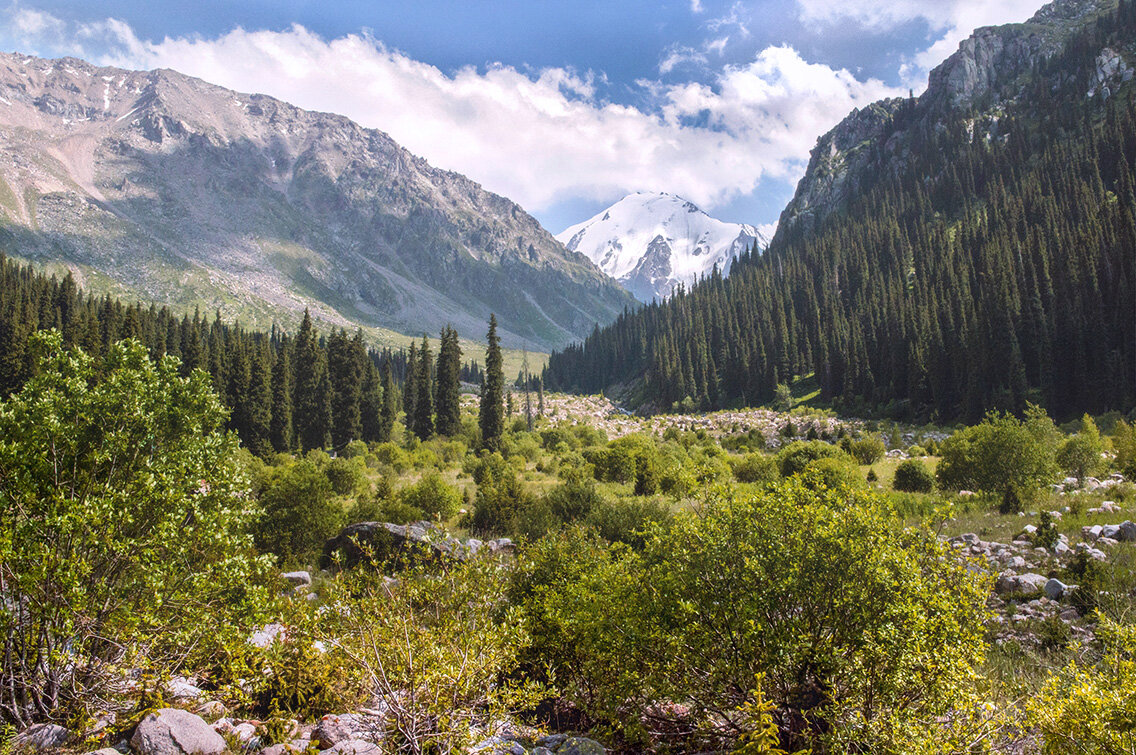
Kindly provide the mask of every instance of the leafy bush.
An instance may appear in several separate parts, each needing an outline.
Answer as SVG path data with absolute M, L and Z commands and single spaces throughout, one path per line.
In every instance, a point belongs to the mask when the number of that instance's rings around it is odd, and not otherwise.
M 778 453 L 776 458 L 782 477 L 789 477 L 801 473 L 809 463 L 821 458 L 842 457 L 849 458 L 840 448 L 822 441 L 813 441 L 809 442 L 797 441 L 787 445 Z
M 654 529 L 641 556 L 627 549 L 585 550 L 572 538 L 545 545 L 536 556 L 522 556 L 519 581 L 534 635 L 534 648 L 556 648 L 549 657 L 562 699 L 619 732 L 633 747 L 650 736 L 623 707 L 625 700 L 652 711 L 651 727 L 693 733 L 677 750 L 712 749 L 734 745 L 745 724 L 755 678 L 764 673 L 769 698 L 780 712 L 793 746 L 823 747 L 825 739 L 839 730 L 836 722 L 859 721 L 860 751 L 872 751 L 868 737 L 882 737 L 894 721 L 926 722 L 951 711 L 982 658 L 987 579 L 968 571 L 931 532 L 904 530 L 872 494 L 810 490 L 800 480 L 783 483 L 759 495 L 715 500 L 695 514 L 679 514 L 670 526 Z
M 801 475 L 806 485 L 814 489 L 825 489 L 834 490 L 849 489 L 863 486 L 864 480 L 860 475 L 858 468 L 848 458 L 834 457 L 825 457 L 809 463 Z
M 900 492 L 929 493 L 934 489 L 935 478 L 922 462 L 916 459 L 908 459 L 900 464 L 896 470 L 893 481 L 893 489 Z
M 456 515 L 462 501 L 461 493 L 455 488 L 445 483 L 438 472 L 431 471 L 415 484 L 401 491 L 397 497 L 402 505 L 421 511 L 425 518 L 446 520 Z
M 239 612 L 265 596 L 255 588 L 266 564 L 251 557 L 251 540 L 245 533 L 253 514 L 236 458 L 236 435 L 224 433 L 226 413 L 201 370 L 183 379 L 176 359 L 149 360 L 146 348 L 132 340 L 113 345 L 101 365 L 80 350 L 63 351 L 58 332 L 36 335 L 31 346 L 39 354 L 36 372 L 20 392 L 0 404 L 0 584 L 0 717 L 21 726 L 81 711 L 86 704 L 106 706 L 125 667 L 167 674 L 175 660 L 163 650 L 192 647 L 203 639 L 240 632 Z
M 346 496 L 354 494 L 365 482 L 365 474 L 362 466 L 359 462 L 346 458 L 341 457 L 330 460 L 323 470 L 335 495 Z
M 1037 529 L 1033 534 L 1033 541 L 1036 546 L 1044 548 L 1053 548 L 1059 540 L 1059 532 L 1053 521 L 1051 513 L 1047 511 L 1043 511 L 1040 515 L 1040 520 Z
M 517 518 L 531 503 L 530 497 L 525 493 L 513 467 L 498 453 L 483 457 L 474 473 L 477 489 L 471 520 L 471 529 L 480 534 L 509 534 L 516 531 Z
M 1042 755 L 1062 755 L 1073 752 L 1092 753 L 1119 753 L 1132 751 L 1134 725 L 1133 714 L 1136 696 L 1136 627 L 1120 625 L 1104 618 L 1096 630 L 1105 647 L 1105 654 L 1095 666 L 1080 666 L 1073 662 L 1061 672 L 1051 677 L 1036 696 L 1028 702 L 1029 721 L 1042 735 Z
M 1079 479 L 1099 474 L 1106 468 L 1101 455 L 1104 450 L 1104 443 L 1092 418 L 1087 414 L 1083 417 L 1081 431 L 1064 441 L 1057 452 L 1057 462 L 1066 473 Z
M 612 543 L 624 543 L 638 550 L 643 548 L 646 542 L 646 535 L 651 529 L 652 525 L 668 522 L 671 518 L 671 512 L 665 505 L 653 500 L 636 499 L 612 501 L 603 499 L 593 508 L 586 520 L 587 525 L 593 529 L 605 540 Z
M 335 535 L 346 523 L 346 516 L 341 502 L 334 497 L 332 487 L 325 473 L 312 461 L 305 458 L 286 468 L 263 490 L 260 500 L 262 514 L 256 526 L 256 540 L 260 549 L 276 554 L 282 564 L 308 564 L 321 551 L 326 540 Z
M 887 450 L 883 441 L 876 435 L 870 435 L 860 439 L 854 440 L 849 443 L 849 452 L 860 465 L 871 465 L 883 458 Z
M 1052 480 L 1056 472 L 1054 439 L 1048 434 L 1053 422 L 1046 422 L 1036 415 L 1025 423 L 1007 414 L 989 413 L 981 424 L 958 431 L 942 443 L 940 450 L 941 458 L 936 475 L 941 487 L 954 490 L 969 489 L 1002 496 L 1007 509 L 1020 510 L 1020 501 L 1031 499 L 1040 486 Z
M 773 457 L 760 453 L 751 453 L 733 462 L 733 473 L 736 480 L 745 483 L 768 483 L 776 481 L 779 476 L 778 464 Z

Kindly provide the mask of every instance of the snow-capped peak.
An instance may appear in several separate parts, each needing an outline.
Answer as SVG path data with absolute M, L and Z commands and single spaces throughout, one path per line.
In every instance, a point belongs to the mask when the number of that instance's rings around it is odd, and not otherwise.
M 702 276 L 709 274 L 716 264 L 724 276 L 737 256 L 749 250 L 756 240 L 759 249 L 764 249 L 768 240 L 753 226 L 723 222 L 711 217 L 691 202 L 672 194 L 639 192 L 625 197 L 590 219 L 567 229 L 555 237 L 572 250 L 584 254 L 606 273 L 620 281 L 625 288 L 642 301 L 666 298 L 681 283 L 688 286 Z

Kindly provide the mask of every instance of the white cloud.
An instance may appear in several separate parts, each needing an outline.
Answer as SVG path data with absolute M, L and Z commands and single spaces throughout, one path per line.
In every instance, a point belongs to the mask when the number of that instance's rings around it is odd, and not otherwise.
M 979 27 L 1025 21 L 1050 0 L 932 0 L 842 0 L 838 4 L 827 0 L 797 0 L 802 19 L 807 22 L 829 24 L 853 21 L 875 31 L 882 31 L 907 22 L 921 20 L 927 23 L 933 34 L 928 47 L 916 53 L 907 61 L 901 73 L 912 84 L 924 84 L 928 71 L 957 50 L 958 45 Z
M 41 36 L 60 33 L 64 30 L 65 26 L 64 22 L 50 14 L 32 9 L 25 9 L 15 6 L 9 10 L 9 18 L 11 27 L 14 32 L 23 36 Z
M 305 108 L 342 113 L 365 126 L 379 128 L 413 152 L 439 166 L 461 172 L 536 212 L 568 199 L 608 201 L 634 190 L 671 191 L 710 209 L 754 190 L 763 176 L 792 179 L 799 175 L 817 136 L 832 127 L 853 108 L 898 93 L 876 80 L 862 81 L 849 72 L 807 62 L 792 47 L 768 47 L 746 65 L 722 67 L 704 83 L 637 82 L 653 109 L 642 109 L 603 100 L 597 94 L 596 75 L 558 68 L 525 73 L 504 65 L 446 73 L 361 34 L 326 40 L 299 25 L 284 31 L 248 31 L 238 28 L 216 38 L 168 38 L 154 42 L 139 39 L 128 25 L 112 19 L 70 30 L 70 53 L 126 68 L 171 68 L 238 91 L 266 93 Z
M 702 13 L 704 9 L 702 5 L 701 0 L 690 0 L 691 13 L 697 14 Z

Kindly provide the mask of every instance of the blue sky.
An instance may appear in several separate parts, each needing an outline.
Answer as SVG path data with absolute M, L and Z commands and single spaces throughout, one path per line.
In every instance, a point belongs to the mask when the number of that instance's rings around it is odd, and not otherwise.
M 928 70 L 947 56 L 976 26 L 1025 20 L 1043 4 L 1040 0 L 841 0 L 721 0 L 566 2 L 559 0 L 496 1 L 457 0 L 288 0 L 161 2 L 138 0 L 19 0 L 0 14 L 0 48 L 45 56 L 72 55 L 129 68 L 169 67 L 239 91 L 268 93 L 307 108 L 343 113 L 366 126 L 383 129 L 406 147 L 441 167 L 456 170 L 521 203 L 555 233 L 633 191 L 667 191 L 687 197 L 721 219 L 763 225 L 775 221 L 802 173 L 814 141 L 852 109 L 883 97 L 923 90 Z

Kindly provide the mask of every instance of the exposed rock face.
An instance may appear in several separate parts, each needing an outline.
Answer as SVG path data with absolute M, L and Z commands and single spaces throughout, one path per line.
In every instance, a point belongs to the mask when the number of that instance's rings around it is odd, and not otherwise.
M 1101 12 L 1115 9 L 1116 0 L 1056 0 L 1043 8 L 1027 23 L 981 28 L 960 44 L 959 50 L 930 73 L 928 88 L 918 99 L 887 99 L 853 112 L 833 130 L 821 137 L 811 154 L 809 165 L 794 197 L 781 215 L 777 236 L 796 227 L 813 228 L 868 186 L 890 167 L 910 158 L 909 146 L 913 134 L 941 129 L 946 116 L 969 118 L 968 129 L 971 139 L 992 139 L 1004 137 L 998 125 L 1005 104 L 1017 97 L 1036 64 L 1060 52 L 1068 39 L 1084 25 L 1094 21 Z M 1119 51 L 1102 49 L 1090 95 L 1107 90 L 1110 82 L 1132 80 L 1132 69 Z
M 585 258 L 569 252 L 520 207 L 460 175 L 435 168 L 406 151 L 380 131 L 365 129 L 341 116 L 305 111 L 263 95 L 237 93 L 167 70 L 140 72 L 95 67 L 75 59 L 50 60 L 0 54 L 0 249 L 15 256 L 64 264 L 76 271 L 81 284 L 191 309 L 196 305 L 261 324 L 292 317 L 306 305 L 327 322 L 385 327 L 412 333 L 435 332 L 447 322 L 480 341 L 490 311 L 497 313 L 506 345 L 559 346 L 612 319 L 633 300 Z

